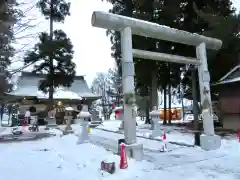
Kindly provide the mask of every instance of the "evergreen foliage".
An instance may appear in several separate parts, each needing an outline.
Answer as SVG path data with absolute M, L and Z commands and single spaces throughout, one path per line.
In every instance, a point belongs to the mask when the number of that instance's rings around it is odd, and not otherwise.
M 44 32 L 40 34 L 39 39 L 39 43 L 37 43 L 32 51 L 28 51 L 23 61 L 27 64 L 34 64 L 34 72 L 46 74 L 46 78 L 39 83 L 39 89 L 45 92 L 49 92 L 49 97 L 52 106 L 54 88 L 61 86 L 70 87 L 74 79 L 76 71 L 75 70 L 76 64 L 72 61 L 73 57 L 73 46 L 71 41 L 63 30 L 54 30 L 53 25 L 54 22 L 58 22 L 63 23 L 66 17 L 66 16 L 70 15 L 70 3 L 63 0 L 39 0 L 37 5 L 41 12 L 47 20 L 49 20 L 50 29 L 49 33 Z

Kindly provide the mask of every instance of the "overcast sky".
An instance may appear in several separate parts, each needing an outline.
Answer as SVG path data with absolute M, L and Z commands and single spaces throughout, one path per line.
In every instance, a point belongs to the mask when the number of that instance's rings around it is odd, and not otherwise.
M 93 11 L 97 10 L 106 11 L 111 10 L 112 5 L 105 2 L 105 3 L 100 0 L 72 0 L 71 10 L 72 14 L 66 21 L 62 27 L 71 39 L 74 45 L 75 56 L 74 60 L 77 65 L 77 73 L 81 75 L 87 75 L 86 78 L 89 84 L 90 84 L 94 77 L 97 72 L 106 72 L 110 68 L 114 67 L 115 61 L 111 56 L 111 44 L 109 39 L 106 35 L 106 30 L 104 29 L 95 28 L 91 26 L 91 18 Z
M 115 67 L 115 62 L 111 55 L 111 44 L 109 39 L 106 35 L 106 30 L 92 27 L 91 24 L 91 16 L 93 11 L 96 10 L 107 11 L 111 8 L 111 4 L 109 4 L 100 0 L 71 0 L 71 16 L 67 17 L 65 23 L 61 25 L 55 25 L 55 28 L 62 28 L 67 34 L 71 39 L 74 46 L 74 61 L 77 65 L 77 75 L 86 75 L 86 79 L 89 85 L 90 85 L 95 76 L 97 72 L 107 72 L 109 68 Z M 37 33 L 39 32 L 48 30 L 48 23 L 41 15 L 36 8 L 31 8 L 31 3 L 33 6 L 36 0 L 17 0 L 27 4 L 23 7 L 26 12 L 27 17 L 26 22 L 29 17 L 38 19 L 31 21 L 31 24 L 38 25 L 34 28 L 30 28 L 22 33 L 18 33 L 17 36 L 21 37 L 26 35 L 33 34 L 28 38 L 22 38 L 18 40 L 15 46 L 18 50 L 20 47 L 23 51 L 16 53 L 15 61 L 17 62 L 12 65 L 13 69 L 22 65 L 19 62 L 22 58 L 24 51 L 32 47 L 37 40 Z M 239 11 L 240 9 L 240 0 L 233 0 Z M 22 49 L 24 43 L 26 46 Z

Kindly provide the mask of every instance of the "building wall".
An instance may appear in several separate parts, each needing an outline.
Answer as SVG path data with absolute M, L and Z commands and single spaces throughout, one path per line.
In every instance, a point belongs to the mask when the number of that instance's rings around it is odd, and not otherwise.
M 236 113 L 240 113 L 240 85 L 238 84 L 230 84 L 223 86 L 220 91 L 219 97 L 220 101 L 220 106 L 221 112 L 222 114 L 231 113 L 229 114 Z
M 240 127 L 240 114 L 224 114 L 222 118 L 223 128 L 226 129 L 237 131 Z
M 24 115 L 27 110 L 32 106 L 34 106 L 36 108 L 36 112 L 38 113 L 45 110 L 46 109 L 46 105 L 42 104 L 35 104 L 31 105 L 27 104 L 29 105 L 20 105 L 19 110 L 21 115 L 22 113 Z M 76 110 L 77 110 L 77 106 L 79 105 L 72 105 L 74 104 L 68 106 L 74 107 L 72 108 Z M 68 105 L 64 105 L 66 108 Z
M 25 114 L 26 111 L 32 106 L 34 106 L 36 108 L 36 112 L 40 112 L 45 110 L 46 106 L 43 104 L 37 104 L 33 105 L 20 105 L 19 110 L 20 114 Z
M 220 94 L 219 92 L 220 111 L 221 116 L 220 117 L 223 127 L 223 128 L 233 130 L 238 130 L 240 127 L 240 86 L 238 83 L 234 83 L 232 84 L 227 84 L 221 87 Z

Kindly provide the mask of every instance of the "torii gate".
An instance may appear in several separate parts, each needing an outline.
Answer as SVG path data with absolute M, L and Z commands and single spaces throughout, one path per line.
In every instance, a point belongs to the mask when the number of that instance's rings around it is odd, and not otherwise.
M 92 26 L 121 32 L 122 69 L 122 74 L 123 94 L 134 93 L 134 71 L 133 56 L 145 59 L 159 60 L 163 61 L 196 65 L 198 68 L 200 90 L 201 104 L 203 108 L 203 121 L 204 133 L 200 138 L 202 148 L 206 150 L 211 150 L 219 148 L 221 145 L 221 139 L 219 136 L 215 135 L 212 114 L 210 87 L 210 77 L 208 69 L 206 53 L 206 48 L 216 50 L 220 49 L 222 45 L 222 41 L 220 40 L 171 28 L 154 23 L 105 12 L 95 11 L 92 15 Z M 196 48 L 196 58 L 192 58 L 167 54 L 163 53 L 159 53 L 135 49 L 132 49 L 132 34 L 168 41 L 195 46 Z M 128 104 L 124 104 L 124 130 L 125 140 L 128 145 L 128 149 L 131 149 L 132 156 L 140 161 L 142 157 L 142 145 L 136 143 L 136 118 L 132 114 L 132 106 Z

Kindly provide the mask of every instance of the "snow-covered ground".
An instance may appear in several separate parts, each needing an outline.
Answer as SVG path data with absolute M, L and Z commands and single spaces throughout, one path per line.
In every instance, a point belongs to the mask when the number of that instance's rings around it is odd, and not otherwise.
M 119 170 L 118 166 L 119 156 L 113 154 L 100 147 L 88 143 L 80 145 L 76 145 L 76 136 L 72 135 L 61 137 L 56 137 L 34 142 L 29 142 L 9 144 L 0 144 L 0 151 L 1 152 L 0 159 L 0 179 L 9 180 L 17 180 L 21 179 L 30 180 L 71 180 L 87 179 L 91 180 L 98 179 L 130 179 L 135 176 L 133 174 L 144 174 L 143 169 L 151 164 L 147 162 L 136 162 L 133 160 L 129 161 L 129 170 Z M 102 160 L 105 160 L 117 163 L 117 169 L 116 174 L 112 175 L 100 171 L 100 164 Z
M 193 133 L 188 132 L 186 128 L 185 127 L 167 126 L 161 126 L 162 133 L 163 132 L 165 132 L 167 136 L 167 140 L 170 141 L 178 143 L 182 143 L 190 145 L 193 145 L 194 143 L 194 137 Z M 140 137 L 150 138 L 151 136 L 152 132 L 150 129 L 151 124 L 144 124 L 144 121 L 140 120 L 140 118 L 137 118 L 137 121 L 138 125 L 136 131 L 137 129 L 137 136 Z M 99 126 L 96 128 L 109 131 L 116 132 L 120 133 L 119 129 L 121 122 L 121 120 L 106 120 Z M 235 139 L 237 138 L 236 135 L 231 135 L 223 138 L 231 139 Z M 156 139 L 162 139 L 161 135 L 158 137 L 154 138 Z
M 162 131 L 165 131 L 167 136 L 167 140 L 176 142 L 183 143 L 191 145 L 194 143 L 194 138 L 192 134 L 186 133 L 181 133 L 178 131 L 174 130 L 174 128 L 172 127 L 162 127 Z M 105 120 L 102 125 L 101 125 L 96 128 L 101 129 L 115 132 L 119 132 L 119 129 L 121 122 L 120 120 Z M 137 121 L 138 124 L 137 129 L 137 135 L 143 137 L 149 138 L 151 135 L 151 130 L 149 130 L 150 126 L 149 124 L 144 124 L 144 121 L 138 120 Z M 156 139 L 160 139 L 163 137 L 156 137 Z
M 63 136 L 59 136 L 61 133 L 56 130 L 51 132 L 58 132 L 57 136 L 36 141 L 16 143 L 0 144 L 0 179 L 9 180 L 17 180 L 21 179 L 30 180 L 76 180 L 83 179 L 96 180 L 100 179 L 109 180 L 142 180 L 149 179 L 154 180 L 163 179 L 174 180 L 178 179 L 187 180 L 235 180 L 240 179 L 240 145 L 237 140 L 222 140 L 222 147 L 214 151 L 205 151 L 199 148 L 193 147 L 184 147 L 176 145 L 169 145 L 170 152 L 160 153 L 161 142 L 140 137 L 136 140 L 144 145 L 144 161 L 138 162 L 128 158 L 128 169 L 123 170 L 119 169 L 120 156 L 114 155 L 111 151 L 107 151 L 106 148 L 110 150 L 117 149 L 117 139 L 123 138 L 123 134 L 108 132 L 98 129 L 91 129 L 90 138 L 90 142 L 85 144 L 76 145 L 77 138 L 75 134 Z M 100 164 L 102 160 L 106 160 L 110 162 L 115 162 L 117 169 L 115 174 L 111 175 L 100 170 Z M 79 132 L 82 128 L 78 125 L 73 125 L 73 129 Z

